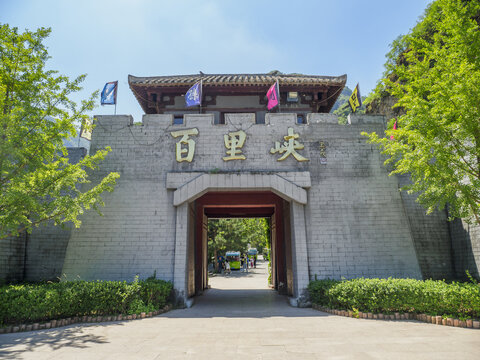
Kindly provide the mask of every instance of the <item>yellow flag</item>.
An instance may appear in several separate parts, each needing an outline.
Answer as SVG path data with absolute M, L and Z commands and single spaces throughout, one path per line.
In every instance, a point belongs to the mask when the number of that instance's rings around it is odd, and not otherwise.
M 92 124 L 90 120 L 86 119 L 85 118 L 82 122 L 82 124 L 80 132 L 80 137 L 89 140 L 91 140 L 92 130 Z
M 350 97 L 348 101 L 351 108 L 353 113 L 355 113 L 357 108 L 362 106 L 361 96 L 360 94 L 359 85 L 358 82 Z

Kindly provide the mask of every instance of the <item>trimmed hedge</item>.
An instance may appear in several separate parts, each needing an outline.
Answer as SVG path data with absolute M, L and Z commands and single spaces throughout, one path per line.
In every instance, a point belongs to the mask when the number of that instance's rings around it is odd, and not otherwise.
M 68 282 L 13 285 L 9 285 L 0 287 L 0 325 L 34 322 L 78 316 L 91 315 L 96 316 L 118 314 L 130 314 L 153 311 L 164 307 L 172 294 L 173 288 L 172 283 L 156 279 L 149 279 L 140 281 L 137 279 L 131 283 L 119 281 L 72 281 Z
M 396 312 L 405 313 L 422 313 L 433 315 L 451 316 L 461 318 L 480 318 L 480 284 L 455 282 L 447 283 L 445 281 L 404 279 L 372 279 L 361 278 L 357 279 L 338 281 L 329 279 L 312 281 L 308 287 L 312 303 L 331 308 L 367 312 L 392 314 Z

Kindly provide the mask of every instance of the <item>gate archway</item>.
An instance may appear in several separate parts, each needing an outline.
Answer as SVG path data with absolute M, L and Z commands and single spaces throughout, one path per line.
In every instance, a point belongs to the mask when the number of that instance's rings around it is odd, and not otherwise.
M 280 292 L 290 295 L 291 303 L 295 306 L 309 282 L 304 205 L 307 201 L 307 194 L 304 187 L 310 187 L 310 178 L 308 173 L 288 173 L 291 178 L 298 178 L 302 186 L 275 174 L 200 174 L 180 186 L 170 185 L 176 190 L 173 195 L 173 202 L 176 207 L 176 237 L 175 246 L 174 285 L 178 296 L 184 300 L 188 307 L 192 302 L 191 297 L 199 293 L 208 286 L 207 267 L 206 237 L 208 216 L 239 217 L 259 216 L 271 218 L 272 247 L 274 252 L 272 265 L 274 285 Z M 185 173 L 176 173 L 167 179 L 167 187 L 181 177 L 186 178 Z
M 290 227 L 285 226 L 289 223 L 289 203 L 271 192 L 210 192 L 195 200 L 194 258 L 188 260 L 194 262 L 194 277 L 188 279 L 189 285 L 189 296 L 201 293 L 208 285 L 207 268 L 208 264 L 207 253 L 207 234 L 208 218 L 237 218 L 262 217 L 270 219 L 271 237 L 272 285 L 282 294 L 293 295 L 293 283 Z

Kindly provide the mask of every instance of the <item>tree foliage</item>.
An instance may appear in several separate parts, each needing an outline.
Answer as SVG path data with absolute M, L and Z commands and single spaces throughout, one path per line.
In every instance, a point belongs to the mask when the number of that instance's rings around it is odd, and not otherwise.
M 480 28 L 480 2 L 463 0 L 437 0 L 428 7 L 423 18 L 410 33 L 395 40 L 387 57 L 385 76 L 377 87 L 376 94 L 390 94 L 398 100 L 395 107 L 403 109 L 402 115 L 390 121 L 385 137 L 375 133 L 367 134 L 371 143 L 377 144 L 388 157 L 386 164 L 392 167 L 391 174 L 411 174 L 412 184 L 405 189 L 419 193 L 418 201 L 431 212 L 436 208 L 443 208 L 448 202 L 451 216 L 463 218 L 470 222 L 480 223 Z M 391 129 L 396 119 L 398 130 Z
M 245 253 L 248 249 L 248 245 L 257 249 L 261 254 L 265 248 L 269 247 L 269 224 L 266 218 L 239 218 L 237 219 L 208 219 L 208 245 L 209 257 L 213 258 L 215 253 L 225 255 L 225 251 L 238 251 Z
M 77 226 L 81 224 L 77 217 L 86 209 L 96 208 L 103 203 L 99 195 L 105 190 L 112 191 L 118 174 L 110 173 L 95 186 L 89 185 L 90 189 L 82 192 L 79 185 L 89 183 L 87 170 L 95 169 L 101 160 L 105 158 L 110 149 L 106 148 L 86 157 L 76 164 L 69 163 L 66 149 L 63 145 L 63 140 L 76 135 L 76 125 L 87 117 L 84 113 L 94 108 L 94 94 L 78 106 L 68 97 L 79 90 L 85 74 L 73 80 L 45 68 L 49 57 L 43 41 L 49 36 L 50 29 L 41 28 L 36 31 L 26 31 L 22 33 L 6 24 L 0 24 L 0 238 L 15 235 L 24 230 L 30 232 L 34 226 L 52 220 L 56 225 L 71 221 Z

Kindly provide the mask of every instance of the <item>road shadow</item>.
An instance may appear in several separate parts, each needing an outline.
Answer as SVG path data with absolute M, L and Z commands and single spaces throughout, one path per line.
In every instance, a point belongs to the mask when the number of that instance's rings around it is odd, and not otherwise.
M 40 347 L 47 346 L 49 351 L 55 351 L 64 348 L 76 348 L 78 349 L 87 348 L 94 344 L 105 344 L 109 342 L 105 337 L 86 333 L 85 329 L 91 326 L 123 326 L 123 322 L 110 322 L 108 323 L 82 324 L 70 325 L 66 327 L 44 330 L 0 335 L 0 359 L 19 359 L 25 353 L 36 350 Z
M 185 309 L 177 309 L 161 315 L 162 317 L 175 318 L 211 318 L 215 317 L 236 318 L 258 318 L 281 317 L 323 317 L 330 316 L 330 314 L 308 308 L 301 308 L 290 306 L 288 296 L 280 295 L 273 289 L 223 289 L 213 288 L 206 291 L 201 295 L 194 298 L 194 304 L 191 308 Z
M 174 310 L 160 316 L 171 318 L 212 318 L 216 317 L 235 318 L 258 318 L 281 317 L 325 317 L 329 314 L 308 308 L 297 308 L 290 305 L 288 296 L 282 295 L 268 286 L 268 262 L 259 259 L 256 268 L 249 268 L 248 271 L 237 270 L 227 274 L 209 274 L 209 283 L 212 287 L 193 298 L 194 303 L 191 308 Z
M 228 273 L 224 270 L 221 272 L 213 273 L 209 273 L 209 277 L 212 278 L 219 277 L 223 277 L 227 278 L 230 277 L 235 278 L 239 278 L 256 277 L 261 276 L 265 273 L 265 269 L 259 266 L 260 267 L 254 268 L 250 268 L 246 271 L 241 269 L 242 270 L 232 270 Z

